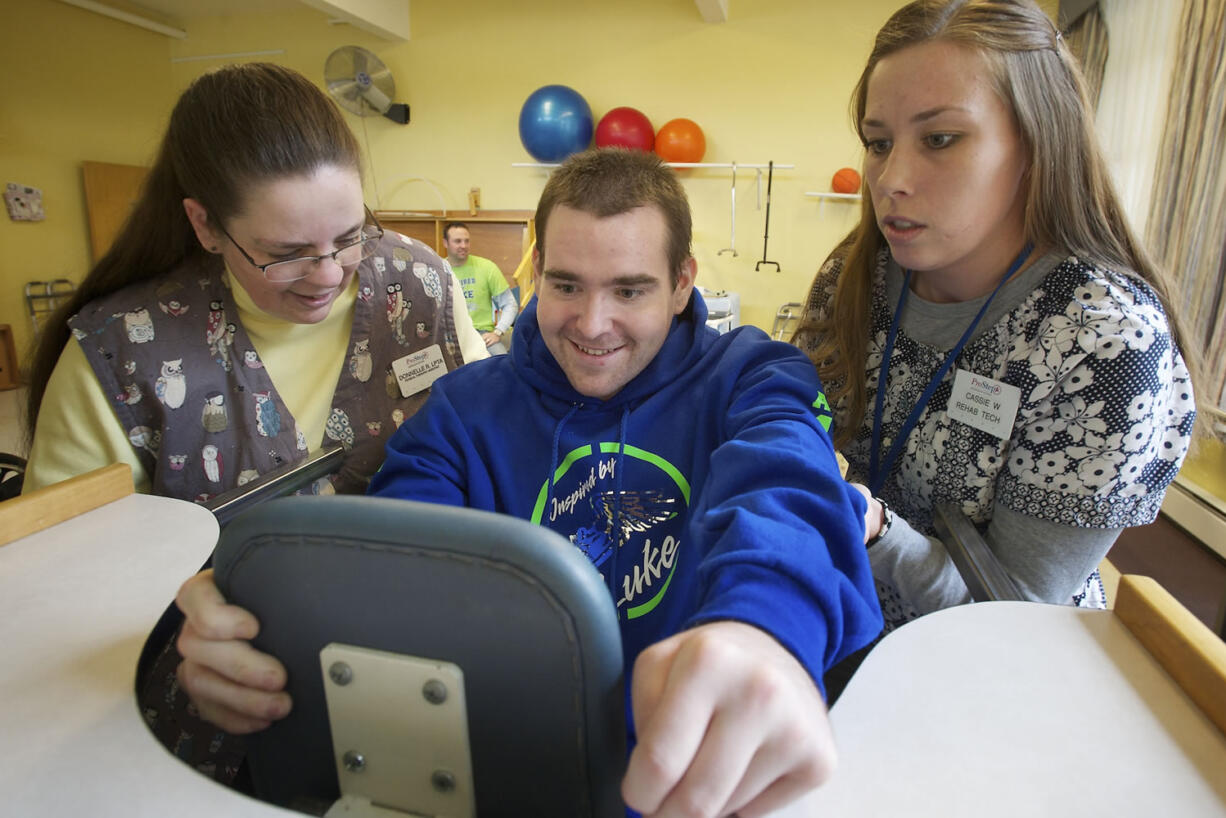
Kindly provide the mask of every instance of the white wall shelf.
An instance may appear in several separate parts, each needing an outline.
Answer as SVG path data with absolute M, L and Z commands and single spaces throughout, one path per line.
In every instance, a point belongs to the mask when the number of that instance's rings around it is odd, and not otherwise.
M 817 198 L 819 201 L 819 208 L 818 212 L 819 216 L 822 214 L 826 201 L 831 200 L 843 202 L 859 201 L 863 196 L 857 193 L 853 194 L 845 193 L 805 191 L 804 196 L 812 198 Z
M 766 170 L 771 166 L 765 163 L 682 163 L 666 162 L 667 166 L 675 168 L 710 168 Z M 511 167 L 553 168 L 558 167 L 561 163 L 515 162 Z M 795 169 L 795 164 L 773 163 L 773 169 Z
M 790 170 L 795 168 L 795 164 L 785 163 L 739 163 L 735 162 L 721 163 L 689 163 L 665 162 L 667 166 L 672 168 L 727 169 L 732 170 L 733 190 L 732 206 L 735 213 L 735 196 L 736 174 L 737 170 L 753 170 L 755 174 L 755 181 L 757 197 L 757 209 L 762 209 L 762 182 L 763 172 L 767 170 L 767 199 L 769 207 L 770 189 L 770 177 L 774 170 Z M 554 168 L 559 167 L 561 163 L 519 162 L 514 162 L 511 167 L 522 168 Z

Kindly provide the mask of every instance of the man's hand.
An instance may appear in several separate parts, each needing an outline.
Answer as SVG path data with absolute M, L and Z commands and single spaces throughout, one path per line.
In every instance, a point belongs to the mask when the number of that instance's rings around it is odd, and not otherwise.
M 625 803 L 647 816 L 758 816 L 782 807 L 830 778 L 837 760 L 825 706 L 813 679 L 791 654 L 764 631 L 739 622 L 723 621 L 697 626 L 643 650 L 635 664 L 632 681 L 632 704 L 638 739 L 621 789 Z
M 290 696 L 283 691 L 286 681 L 285 669 L 278 660 L 253 648 L 248 641 L 257 634 L 259 626 L 254 616 L 246 610 L 227 603 L 214 583 L 213 571 L 209 568 L 183 583 L 175 602 L 187 617 L 176 645 L 184 659 L 177 669 L 178 680 L 204 719 L 233 734 L 244 734 L 264 729 L 290 712 Z
M 884 524 L 884 510 L 880 501 L 876 500 L 867 486 L 854 482 L 849 484 L 862 494 L 868 503 L 864 518 L 865 526 L 865 532 L 864 541 L 865 545 L 877 535 Z
M 487 347 L 489 347 L 502 341 L 502 337 L 501 333 L 494 331 L 490 331 L 488 332 L 483 332 L 482 337 Z

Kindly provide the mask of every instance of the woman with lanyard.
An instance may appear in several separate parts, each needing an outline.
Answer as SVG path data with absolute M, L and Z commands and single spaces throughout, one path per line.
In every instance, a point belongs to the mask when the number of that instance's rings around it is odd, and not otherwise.
M 969 592 L 933 530 L 933 508 L 953 502 L 975 523 L 1023 594 L 1032 600 L 1102 607 L 1106 601 L 1096 567 L 1123 528 L 1152 521 L 1188 447 L 1196 412 L 1186 353 L 1161 274 L 1131 234 L 1097 147 L 1082 77 L 1058 30 L 1032 0 L 922 0 L 897 11 L 880 32 L 853 96 L 854 121 L 866 150 L 861 224 L 833 252 L 812 284 L 805 321 L 795 339 L 818 366 L 835 412 L 834 440 L 849 462 L 848 476 L 867 498 L 866 538 L 888 630 L 914 617 L 970 600 Z

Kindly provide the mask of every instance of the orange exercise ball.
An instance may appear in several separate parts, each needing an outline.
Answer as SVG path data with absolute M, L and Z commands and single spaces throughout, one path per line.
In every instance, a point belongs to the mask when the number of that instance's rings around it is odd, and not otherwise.
M 836 193 L 849 194 L 859 193 L 861 186 L 861 176 L 854 168 L 845 167 L 838 170 L 834 175 L 831 182 L 832 191 Z
M 705 153 L 705 137 L 701 128 L 692 119 L 678 118 L 665 123 L 655 135 L 655 153 L 667 162 L 688 163 L 696 163 L 701 161 Z

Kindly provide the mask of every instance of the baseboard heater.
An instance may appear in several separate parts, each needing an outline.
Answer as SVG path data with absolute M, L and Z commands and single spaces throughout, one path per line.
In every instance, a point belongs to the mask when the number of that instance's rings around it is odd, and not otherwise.
M 1215 496 L 1199 485 L 1181 476 L 1177 476 L 1167 492 L 1161 510 L 1166 517 L 1226 561 L 1226 502 Z

